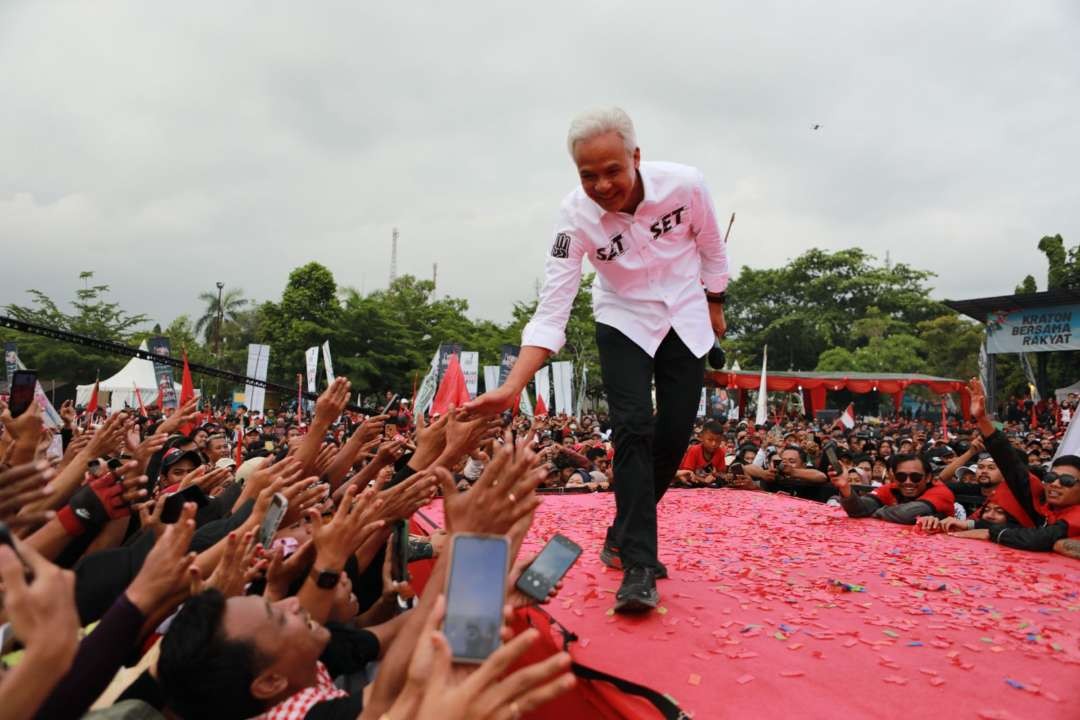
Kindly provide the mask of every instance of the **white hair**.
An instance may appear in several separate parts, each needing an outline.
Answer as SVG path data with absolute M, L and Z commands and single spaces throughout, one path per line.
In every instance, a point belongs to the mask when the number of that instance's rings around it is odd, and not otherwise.
M 628 153 L 632 153 L 637 147 L 636 135 L 633 124 L 628 114 L 622 109 L 616 106 L 607 106 L 586 110 L 575 117 L 571 122 L 568 134 L 567 144 L 568 150 L 573 158 L 574 148 L 577 143 L 611 131 L 617 132 L 622 138 Z

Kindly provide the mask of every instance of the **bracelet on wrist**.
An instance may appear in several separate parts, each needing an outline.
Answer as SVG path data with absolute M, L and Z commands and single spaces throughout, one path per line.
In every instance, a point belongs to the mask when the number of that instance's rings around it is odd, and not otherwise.
M 711 293 L 706 290 L 705 293 L 707 302 L 714 304 L 725 304 L 726 300 L 726 291 L 718 293 Z

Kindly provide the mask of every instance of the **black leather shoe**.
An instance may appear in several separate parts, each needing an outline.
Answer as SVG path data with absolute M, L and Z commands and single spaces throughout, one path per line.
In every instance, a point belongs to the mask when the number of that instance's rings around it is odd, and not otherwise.
M 654 568 L 639 566 L 626 569 L 622 583 L 616 595 L 614 611 L 622 613 L 647 612 L 657 607 L 659 603 L 659 594 L 656 588 L 656 574 Z
M 600 554 L 600 559 L 602 563 L 611 568 L 619 570 L 623 569 L 622 562 L 617 549 L 606 542 L 605 543 Z M 668 579 L 668 572 L 665 565 L 658 560 L 655 569 L 657 579 Z

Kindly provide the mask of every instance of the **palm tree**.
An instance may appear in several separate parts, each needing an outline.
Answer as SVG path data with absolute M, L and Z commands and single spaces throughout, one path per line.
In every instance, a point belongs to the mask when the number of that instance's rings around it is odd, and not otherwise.
M 220 338 L 224 328 L 219 327 L 219 323 L 235 323 L 249 300 L 243 297 L 243 289 L 229 289 L 221 295 L 219 306 L 219 295 L 211 292 L 201 292 L 198 299 L 206 303 L 206 310 L 196 323 L 195 328 L 196 333 L 203 333 L 205 341 L 208 346 L 213 344 Z

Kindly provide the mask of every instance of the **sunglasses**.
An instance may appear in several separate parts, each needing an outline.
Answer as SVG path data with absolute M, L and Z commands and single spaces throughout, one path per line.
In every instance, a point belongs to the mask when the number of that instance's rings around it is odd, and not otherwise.
M 1075 476 L 1067 474 L 1061 474 L 1053 472 L 1047 472 L 1042 479 L 1042 483 L 1048 485 L 1053 484 L 1056 480 L 1063 488 L 1070 488 L 1075 486 L 1080 480 Z
M 916 484 L 924 480 L 926 476 L 924 473 L 918 472 L 911 473 L 901 472 L 895 472 L 894 476 L 899 484 L 903 484 L 909 482 L 912 484 Z

